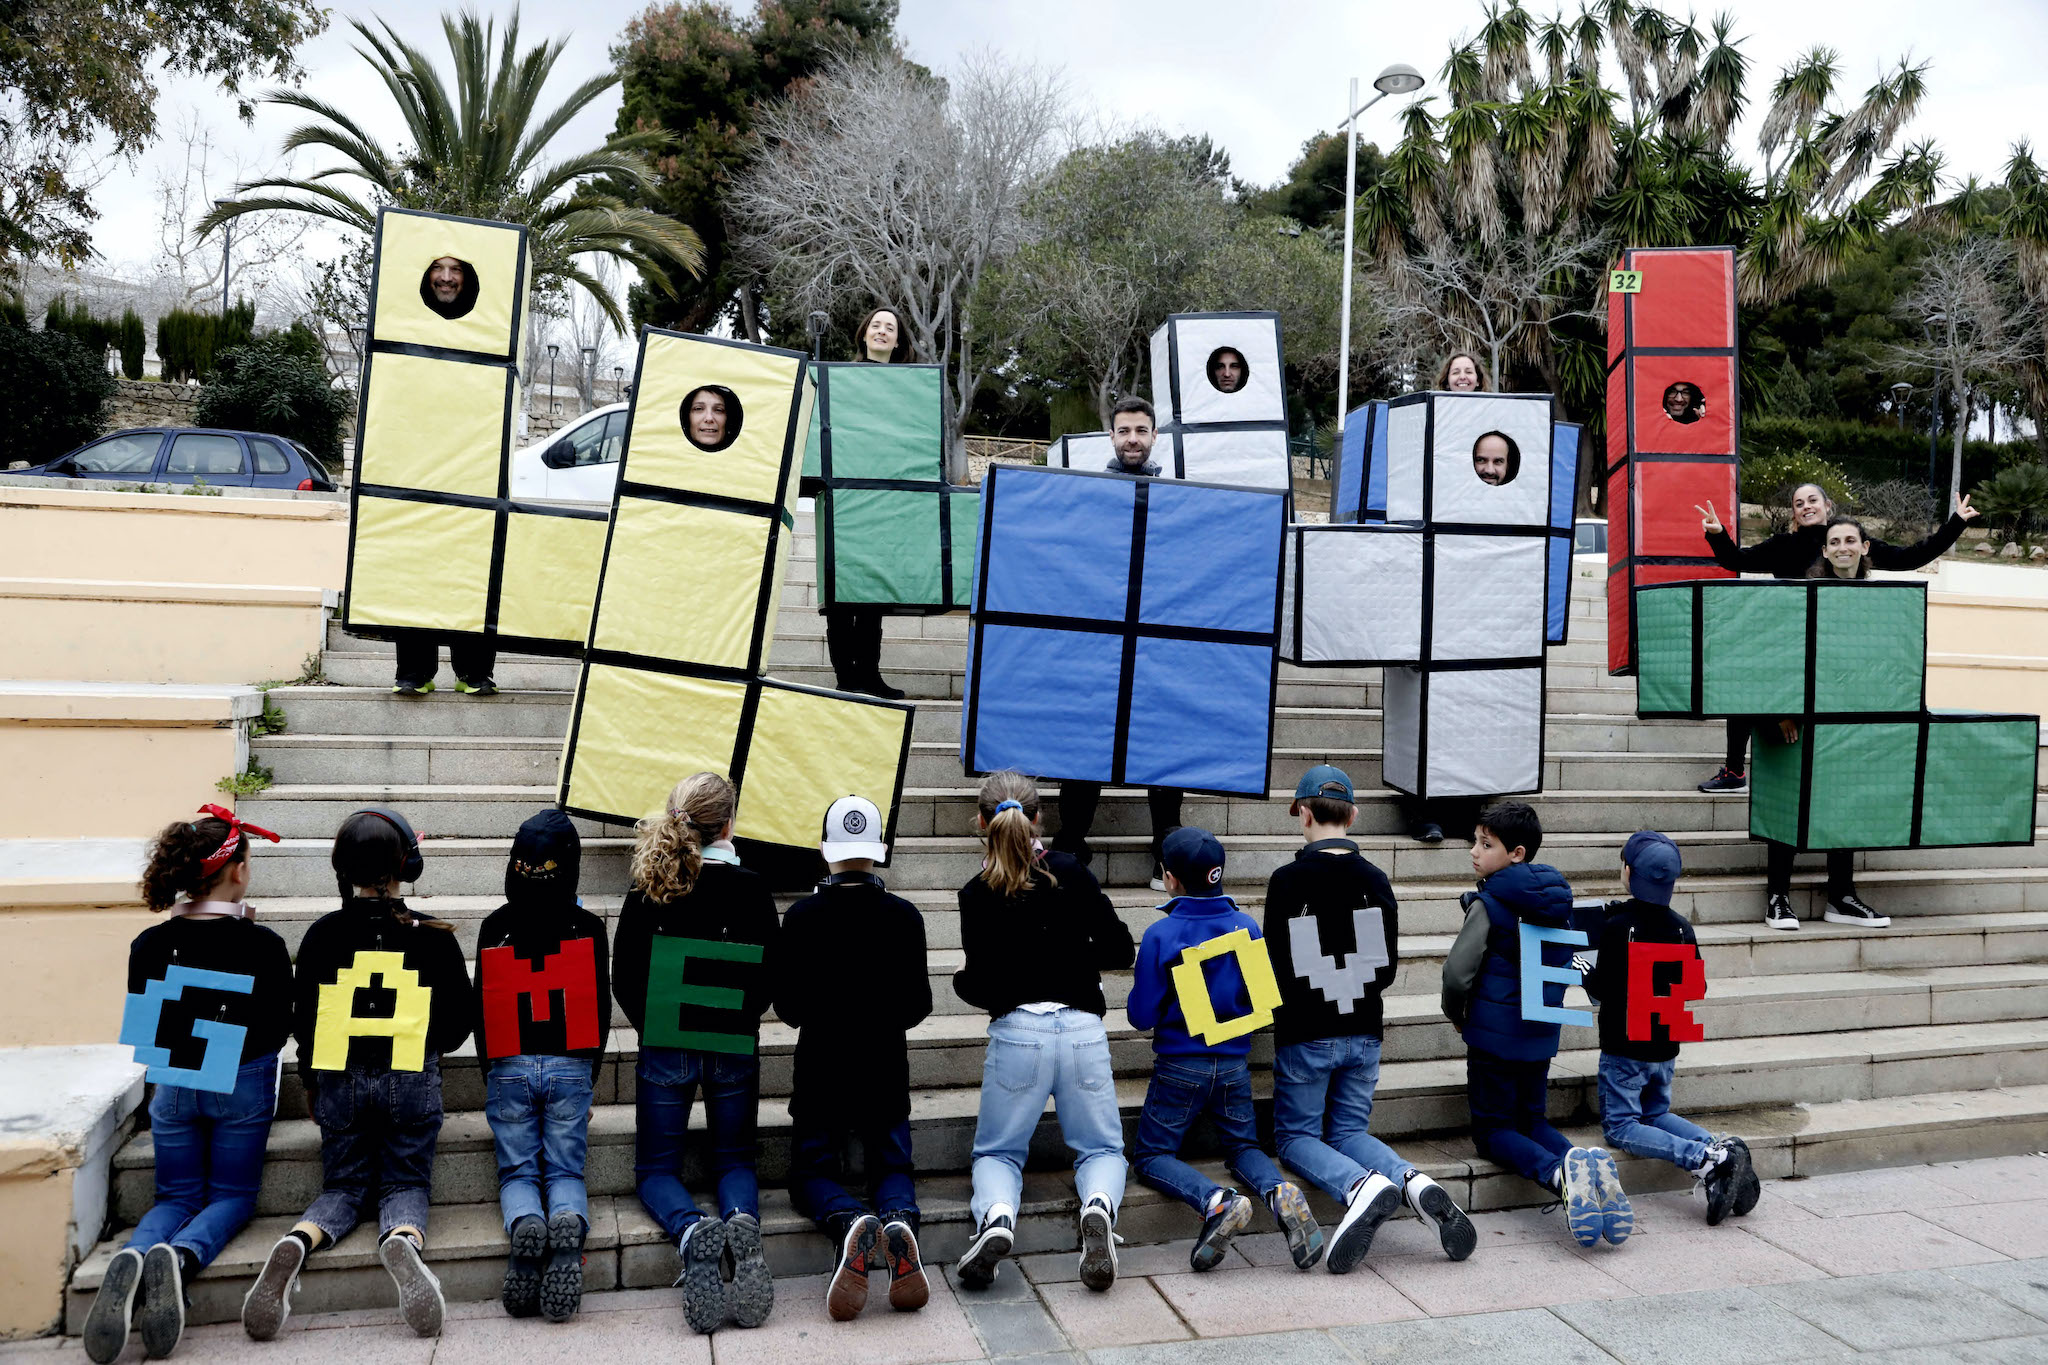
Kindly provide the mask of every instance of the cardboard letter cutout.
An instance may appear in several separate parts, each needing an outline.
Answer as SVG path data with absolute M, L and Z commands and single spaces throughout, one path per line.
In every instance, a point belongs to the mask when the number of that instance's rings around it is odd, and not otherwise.
M 391 1039 L 391 1070 L 416 1072 L 424 1069 L 426 1038 L 433 991 L 421 984 L 417 973 L 406 967 L 400 952 L 361 950 L 333 982 L 318 987 L 312 1067 L 319 1070 L 346 1070 L 353 1037 L 387 1037 Z M 393 1013 L 389 1018 L 364 1018 L 353 1014 L 355 992 L 379 982 L 396 997 Z
M 1582 930 L 1543 927 L 1521 922 L 1519 928 L 1520 986 L 1523 1019 L 1527 1021 L 1592 1026 L 1595 1018 L 1590 1012 L 1545 1004 L 1544 988 L 1548 983 L 1566 986 L 1580 984 L 1580 974 L 1568 966 L 1552 967 L 1542 961 L 1542 945 L 1553 943 L 1576 947 L 1589 946 L 1589 936 Z
M 1694 945 L 1632 942 L 1628 947 L 1628 999 L 1625 1037 L 1635 1042 L 1653 1042 L 1653 1024 L 1661 1019 L 1672 1043 L 1703 1041 L 1704 1029 L 1687 1006 L 1706 995 L 1705 967 Z M 1669 993 L 1658 993 L 1655 982 L 1657 966 L 1668 962 L 1681 965 L 1677 980 Z
M 755 1030 L 731 1033 L 684 1030 L 679 1025 L 679 1007 L 687 1004 L 709 1009 L 740 1011 L 745 1004 L 745 991 L 736 987 L 687 984 L 684 979 L 689 961 L 697 957 L 759 965 L 765 953 L 761 945 L 656 935 L 652 939 L 646 997 L 646 1025 L 641 1039 L 647 1045 L 747 1055 L 756 1051 Z
M 552 1016 L 551 992 L 562 992 L 564 1046 L 571 1051 L 598 1047 L 600 1035 L 594 940 L 582 938 L 563 942 L 556 953 L 543 955 L 532 964 L 518 957 L 510 944 L 489 948 L 480 953 L 481 986 L 485 1057 L 494 1058 L 525 1053 L 519 1003 L 522 997 L 530 1001 L 530 1017 L 535 1024 L 549 1021 Z
M 1340 967 L 1334 956 L 1322 951 L 1318 921 L 1311 915 L 1298 916 L 1290 924 L 1290 953 L 1294 972 L 1335 1005 L 1340 1014 L 1350 1014 L 1371 981 L 1377 969 L 1389 963 L 1385 945 L 1383 912 L 1377 906 L 1366 906 L 1353 909 L 1355 948 Z
M 1252 940 L 1249 930 L 1241 928 L 1183 950 L 1180 963 L 1171 969 L 1171 978 L 1189 1032 L 1212 1046 L 1254 1031 L 1269 1024 L 1280 1001 L 1279 987 L 1263 940 Z M 1207 960 L 1234 954 L 1252 1006 L 1247 1014 L 1228 1020 L 1218 1020 L 1201 964 Z
M 173 1066 L 171 1049 L 156 1042 L 164 1003 L 181 999 L 187 987 L 244 995 L 253 994 L 254 976 L 191 968 L 172 963 L 161 981 L 146 982 L 143 994 L 126 996 L 118 1041 L 134 1048 L 136 1062 L 146 1065 L 145 1079 L 153 1083 L 172 1085 L 218 1093 L 231 1093 L 234 1089 L 247 1027 L 215 1020 L 195 1019 L 191 1025 L 191 1034 L 206 1041 L 201 1064 L 196 1070 Z

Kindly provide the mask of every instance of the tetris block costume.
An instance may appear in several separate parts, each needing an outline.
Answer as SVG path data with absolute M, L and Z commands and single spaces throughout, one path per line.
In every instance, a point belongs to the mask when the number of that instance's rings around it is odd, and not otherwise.
M 984 480 L 961 750 L 963 766 L 973 775 L 1011 767 L 1040 777 L 1265 796 L 1277 667 L 1279 563 L 1287 498 L 1277 491 L 994 464 Z
M 1370 451 L 1373 426 L 1384 424 L 1384 521 L 1291 525 L 1283 578 L 1283 659 L 1307 667 L 1383 666 L 1383 781 L 1420 798 L 1528 793 L 1542 789 L 1545 654 L 1553 617 L 1551 597 L 1568 591 L 1569 545 L 1555 524 L 1560 504 L 1568 510 L 1575 444 L 1556 439 L 1550 395 L 1425 392 L 1394 400 L 1368 423 L 1347 422 L 1347 439 Z M 1497 485 L 1484 482 L 1475 469 L 1475 447 L 1488 435 L 1508 438 L 1508 476 Z M 1561 565 L 1552 550 L 1560 543 L 1568 549 Z
M 1750 834 L 1801 849 L 1859 849 L 2029 844 L 2033 841 L 2039 721 L 2033 716 L 1926 710 L 1925 702 L 1926 585 L 1902 581 L 1776 581 L 1723 579 L 1641 588 L 1636 605 L 1639 714 L 1648 717 L 1756 716 L 1764 726 L 1781 717 L 1799 721 L 1799 740 L 1788 744 L 1761 733 L 1750 774 Z
M 1065 434 L 1053 440 L 1047 448 L 1045 463 L 1050 467 L 1097 471 L 1105 471 L 1116 457 L 1113 437 L 1106 430 Z M 1167 472 L 1162 465 L 1162 475 Z
M 946 425 L 942 366 L 917 364 L 814 363 L 810 369 L 818 392 L 804 457 L 807 483 L 815 483 L 819 603 L 823 606 L 870 607 L 891 614 L 939 613 L 965 608 L 971 591 L 974 512 L 975 489 L 950 486 L 944 479 Z
M 407 631 L 488 638 L 494 644 L 542 654 L 572 655 L 582 649 L 607 527 L 603 512 L 517 503 L 509 497 L 509 457 L 519 396 L 518 360 L 527 318 L 530 266 L 526 228 L 386 207 L 379 212 L 358 425 L 343 628 L 358 635 L 389 639 Z M 425 275 L 444 256 L 462 262 L 465 288 L 451 306 L 436 303 Z
M 1634 273 L 1640 292 L 1610 293 L 1608 326 L 1607 459 L 1609 671 L 1623 675 L 1636 668 L 1635 589 L 1653 584 L 1728 576 L 1707 551 L 1696 507 L 1712 502 L 1733 525 L 1740 518 L 1737 498 L 1740 402 L 1736 350 L 1736 261 L 1733 247 L 1631 248 L 1623 253 L 1622 271 Z M 1675 391 L 1691 404 L 1674 416 L 1666 407 Z
M 813 385 L 802 353 L 643 328 L 633 401 L 592 624 L 560 775 L 559 804 L 573 814 L 628 823 L 661 812 L 672 784 L 697 770 L 723 773 L 740 788 L 736 835 L 796 847 L 813 847 L 829 802 L 849 792 L 887 796 L 891 832 L 909 746 L 911 706 L 772 681 L 760 676 L 774 624 L 793 533 L 801 443 L 811 418 Z M 726 441 L 714 449 L 700 448 L 684 429 L 690 399 L 705 387 L 723 390 L 729 410 Z

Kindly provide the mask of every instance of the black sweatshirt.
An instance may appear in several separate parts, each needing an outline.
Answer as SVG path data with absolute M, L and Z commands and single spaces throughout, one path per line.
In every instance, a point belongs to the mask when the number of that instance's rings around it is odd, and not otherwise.
M 1627 1036 L 1629 961 L 1630 943 L 1697 944 L 1693 926 L 1669 907 L 1631 899 L 1609 904 L 1607 917 L 1593 937 L 1592 947 L 1599 951 L 1595 968 L 1585 978 L 1586 992 L 1600 1004 L 1598 1024 L 1601 1052 L 1643 1062 L 1673 1061 L 1678 1055 L 1681 1045 L 1669 1039 L 1668 1028 L 1660 1018 L 1651 1024 L 1651 1041 L 1630 1041 Z M 1667 993 L 1678 980 L 1679 965 L 1660 965 L 1654 969 L 1655 985 Z
M 714 859 L 706 859 L 690 892 L 672 902 L 654 901 L 636 888 L 628 892 L 621 911 L 612 970 L 612 990 L 617 1001 L 642 1038 L 643 1046 L 673 1047 L 685 1044 L 660 1039 L 702 1034 L 727 1039 L 745 1037 L 753 1042 L 700 1050 L 754 1052 L 761 1018 L 772 996 L 766 956 L 778 933 L 774 899 L 767 881 L 755 872 Z M 647 1005 L 655 937 L 734 945 L 739 951 L 729 958 L 683 952 L 685 987 L 738 992 L 738 1008 L 679 1001 L 672 1016 L 657 1021 L 656 1038 L 647 1038 Z M 673 990 L 678 983 L 666 980 L 661 989 Z
M 191 1022 L 204 1019 L 245 1027 L 240 1063 L 245 1064 L 280 1050 L 290 1035 L 292 1022 L 292 962 L 284 941 L 275 931 L 244 918 L 203 919 L 176 917 L 142 931 L 131 944 L 126 986 L 130 995 L 142 995 L 148 982 L 165 980 L 170 965 L 250 976 L 255 985 L 248 995 L 186 985 L 179 1000 L 163 1002 L 156 1042 L 169 1050 L 173 1067 L 196 1070 L 205 1058 L 207 1039 L 193 1036 Z
M 1718 565 L 1738 573 L 1767 573 L 1779 579 L 1803 579 L 1821 556 L 1825 533 L 1825 525 L 1798 526 L 1745 548 L 1737 548 L 1726 529 L 1705 534 L 1708 545 Z M 1953 514 L 1925 540 L 1903 547 L 1872 538 L 1868 555 L 1874 568 L 1888 570 L 1912 570 L 1932 562 L 1956 543 L 1966 524 L 1960 516 Z
M 1067 854 L 1054 851 L 1044 854 L 1040 864 L 1051 879 L 1035 870 L 1029 888 L 1014 898 L 1001 897 L 979 874 L 957 893 L 965 964 L 954 976 L 954 991 L 966 1002 L 999 1017 L 1026 1003 L 1055 1002 L 1102 1017 L 1107 1012 L 1099 972 L 1130 968 L 1136 952 L 1131 934 L 1088 869 Z
M 383 974 L 380 962 L 358 962 L 359 953 L 394 953 L 400 955 L 402 969 L 413 974 L 418 988 L 426 989 L 424 1050 L 428 1058 L 455 1050 L 469 1037 L 474 1003 L 467 965 L 455 933 L 412 913 L 401 899 L 349 899 L 309 928 L 299 950 L 294 989 L 294 1033 L 302 1070 L 417 1070 L 412 1066 L 394 1067 L 394 1038 L 365 1033 L 335 1035 L 346 1061 L 339 1065 L 319 1047 L 318 1026 L 323 986 L 332 986 L 351 966 L 367 972 L 341 1005 L 351 1017 L 366 1020 L 388 1019 L 415 1006 Z M 339 996 L 329 991 L 330 1010 Z
M 843 872 L 826 877 L 814 894 L 789 908 L 773 953 L 774 1007 L 783 1021 L 799 1030 L 790 1110 L 793 1120 L 814 1127 L 872 1128 L 891 1126 L 910 1113 L 907 1032 L 928 1017 L 932 1009 L 923 920 L 915 905 L 887 892 L 880 877 L 868 872 Z
M 1386 875 L 1360 854 L 1356 844 L 1346 838 L 1311 842 L 1270 875 L 1262 931 L 1283 1001 L 1275 1016 L 1275 1042 L 1282 1045 L 1324 1038 L 1362 1035 L 1380 1038 L 1383 1030 L 1382 992 L 1392 983 L 1397 969 L 1398 916 L 1395 898 Z M 1303 919 L 1313 920 L 1317 937 L 1313 944 L 1304 940 L 1302 952 L 1319 947 L 1325 971 L 1344 968 L 1358 948 L 1354 910 L 1375 906 L 1381 911 L 1387 964 L 1376 969 L 1369 981 L 1350 982 L 1342 977 L 1326 977 L 1322 987 L 1296 970 L 1294 940 Z
M 574 1056 L 596 1062 L 602 1056 L 611 1021 L 610 961 L 608 935 L 602 918 L 570 902 L 564 904 L 508 903 L 486 918 L 479 933 L 474 1022 L 481 1058 L 517 1055 Z M 573 1017 L 580 1034 L 595 1020 L 595 1045 L 568 1047 L 568 1029 Z M 545 992 L 531 987 L 535 973 L 544 977 Z M 574 979 L 559 985 L 549 977 L 573 973 Z M 507 994 L 518 992 L 527 987 L 517 998 L 501 1004 Z M 548 1016 L 544 1023 L 534 1019 L 541 1010 Z M 586 953 L 590 964 L 587 974 L 581 964 Z

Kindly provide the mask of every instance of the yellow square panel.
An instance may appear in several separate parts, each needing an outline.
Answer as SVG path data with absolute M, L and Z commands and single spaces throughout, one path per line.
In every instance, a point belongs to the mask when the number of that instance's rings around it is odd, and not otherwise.
M 900 783 L 911 712 L 908 707 L 768 685 L 762 687 L 740 790 L 736 835 L 802 848 L 817 845 L 830 802 L 850 793 L 871 799 L 888 820 Z M 878 837 L 892 839 L 895 830 L 888 828 Z
M 567 807 L 637 820 L 662 812 L 669 790 L 679 779 L 702 770 L 728 775 L 748 684 L 687 677 L 595 664 L 586 668 L 573 731 L 574 749 L 562 802 Z
M 808 424 L 797 425 L 809 385 L 806 360 L 797 353 L 650 330 L 644 336 L 623 478 L 632 481 L 759 502 L 779 502 L 783 482 L 794 485 Z M 702 386 L 721 387 L 738 399 L 740 427 L 723 449 L 705 450 L 684 433 L 685 402 Z
M 771 521 L 764 516 L 629 497 L 619 498 L 592 647 L 710 667 L 749 668 Z
M 515 512 L 509 517 L 498 614 L 498 628 L 500 635 L 581 643 L 586 639 L 606 541 L 606 520 Z
M 361 495 L 356 502 L 352 535 L 347 625 L 469 632 L 483 631 L 496 515 L 484 510 Z
M 359 480 L 363 482 L 483 497 L 498 497 L 510 400 L 507 367 L 393 353 L 372 354 L 367 367 Z
M 513 225 L 388 209 L 381 211 L 376 242 L 375 285 L 371 322 L 371 340 L 457 349 L 505 359 L 515 359 L 524 310 L 516 297 L 529 266 L 522 258 L 523 229 Z M 430 304 L 425 279 L 434 260 L 450 256 L 464 264 L 475 283 L 450 305 Z

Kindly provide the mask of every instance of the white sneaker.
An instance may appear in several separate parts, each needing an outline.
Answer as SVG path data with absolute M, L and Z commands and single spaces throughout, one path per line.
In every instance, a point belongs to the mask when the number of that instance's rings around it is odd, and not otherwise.
M 1790 904 L 1788 896 L 1781 894 L 1769 894 L 1767 898 L 1767 905 L 1764 920 L 1767 927 L 1778 930 L 1795 931 L 1799 928 L 1799 921 Z
M 418 1248 L 409 1236 L 396 1234 L 385 1238 L 378 1248 L 378 1256 L 397 1287 L 402 1318 L 417 1335 L 423 1337 L 439 1337 L 446 1308 L 443 1290 L 438 1278 L 423 1262 Z
M 1418 1170 L 1407 1176 L 1403 1192 L 1407 1202 L 1425 1224 L 1434 1227 L 1443 1251 L 1452 1262 L 1468 1259 L 1476 1247 L 1476 1230 L 1465 1213 L 1439 1184 Z
M 964 1286 L 980 1289 L 993 1285 L 1000 1264 L 1009 1254 L 1014 1243 L 1014 1217 L 1008 1205 L 996 1205 L 990 1209 L 970 1246 L 956 1263 L 955 1276 Z
M 1100 1292 L 1109 1289 L 1115 1282 L 1117 1271 L 1116 1237 L 1113 1231 L 1113 1214 L 1107 1203 L 1099 1196 L 1090 1200 L 1083 1207 L 1080 1214 L 1081 1251 L 1079 1269 L 1080 1281 L 1089 1289 Z
M 1352 1191 L 1344 1213 L 1332 1235 L 1327 1256 L 1328 1269 L 1331 1274 L 1346 1274 L 1354 1270 L 1367 1254 L 1379 1226 L 1400 1209 L 1401 1195 L 1388 1178 L 1377 1172 L 1371 1172 Z
M 1891 920 L 1863 902 L 1853 894 L 1828 898 L 1823 918 L 1828 922 L 1868 928 L 1890 927 Z
M 292 1296 L 298 1285 L 299 1274 L 308 1252 L 301 1239 L 287 1235 L 274 1245 L 262 1270 L 245 1297 L 240 1316 L 247 1334 L 252 1340 L 267 1341 L 274 1339 L 290 1315 Z

